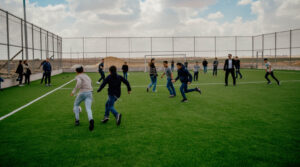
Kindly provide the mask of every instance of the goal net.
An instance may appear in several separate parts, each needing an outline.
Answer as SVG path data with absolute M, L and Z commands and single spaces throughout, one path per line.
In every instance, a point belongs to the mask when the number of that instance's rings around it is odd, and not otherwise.
M 145 55 L 144 58 L 144 64 L 145 68 L 144 72 L 147 72 L 149 69 L 149 65 L 148 65 L 152 58 L 155 58 L 155 63 L 159 71 L 163 69 L 162 63 L 163 65 L 163 61 L 168 61 L 170 68 L 171 66 L 171 62 L 174 61 L 175 65 L 178 61 L 179 62 L 183 63 L 187 61 L 187 59 L 186 54 L 162 54 L 158 55 Z

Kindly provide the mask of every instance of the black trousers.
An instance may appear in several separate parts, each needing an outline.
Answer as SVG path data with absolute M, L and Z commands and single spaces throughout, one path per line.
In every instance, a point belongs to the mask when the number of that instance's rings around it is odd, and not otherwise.
M 213 67 L 213 76 L 216 75 L 217 77 L 217 67 Z
M 194 81 L 198 81 L 198 77 L 199 73 L 198 71 L 196 72 L 194 72 Z
M 105 79 L 105 75 L 103 71 L 99 71 L 100 75 L 100 79 L 97 81 L 100 82 L 100 81 Z
M 30 82 L 30 74 L 25 74 L 25 84 L 28 84 L 29 86 Z
M 50 84 L 51 82 L 51 72 L 49 71 L 48 73 L 46 70 L 45 75 L 45 84 Z
M 240 68 L 236 68 L 236 77 L 237 79 L 239 74 L 240 78 L 242 78 L 242 74 L 240 72 Z
M 233 81 L 233 85 L 236 85 L 235 70 L 233 69 L 227 69 L 225 75 L 225 85 L 228 85 L 228 78 L 229 74 L 231 74 Z
M 17 80 L 17 82 L 18 80 L 20 85 L 21 85 L 23 80 L 23 74 L 21 73 L 19 73 Z
M 268 71 L 265 75 L 265 77 L 269 84 L 271 82 L 268 77 L 270 74 L 272 78 L 279 84 L 279 80 L 275 77 L 273 71 L 269 72 Z
M 45 72 L 43 72 L 43 75 L 40 83 L 42 84 L 45 78 Z

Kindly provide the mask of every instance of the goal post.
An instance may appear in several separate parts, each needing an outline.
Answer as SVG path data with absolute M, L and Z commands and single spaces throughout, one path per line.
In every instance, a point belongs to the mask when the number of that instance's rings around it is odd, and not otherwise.
M 155 58 L 156 60 L 157 61 L 162 63 L 163 61 L 167 61 L 171 62 L 173 59 L 175 63 L 176 62 L 185 61 L 181 63 L 183 63 L 188 60 L 187 59 L 186 54 L 160 54 L 158 55 L 145 55 L 144 58 L 144 64 L 145 68 L 144 72 L 147 72 L 148 62 L 149 64 L 150 59 Z

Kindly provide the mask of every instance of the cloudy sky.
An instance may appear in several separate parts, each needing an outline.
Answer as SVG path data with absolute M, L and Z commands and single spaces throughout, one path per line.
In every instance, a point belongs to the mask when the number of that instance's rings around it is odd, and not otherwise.
M 228 35 L 254 35 L 258 34 L 291 29 L 300 28 L 300 0 L 27 0 L 27 5 L 28 21 L 47 29 L 64 37 L 81 36 L 178 36 L 189 35 L 193 36 Z M 22 0 L 0 0 L 0 8 L 8 11 L 18 16 L 22 16 Z

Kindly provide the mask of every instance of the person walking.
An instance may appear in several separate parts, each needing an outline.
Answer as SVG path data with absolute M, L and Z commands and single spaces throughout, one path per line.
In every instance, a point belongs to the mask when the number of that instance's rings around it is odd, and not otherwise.
M 235 87 L 236 83 L 235 72 L 234 66 L 235 68 L 235 61 L 236 60 L 232 59 L 232 55 L 230 54 L 228 54 L 228 59 L 225 60 L 224 66 L 223 70 L 225 71 L 225 86 L 228 86 L 228 77 L 230 73 L 231 75 L 233 80 L 233 84 Z

